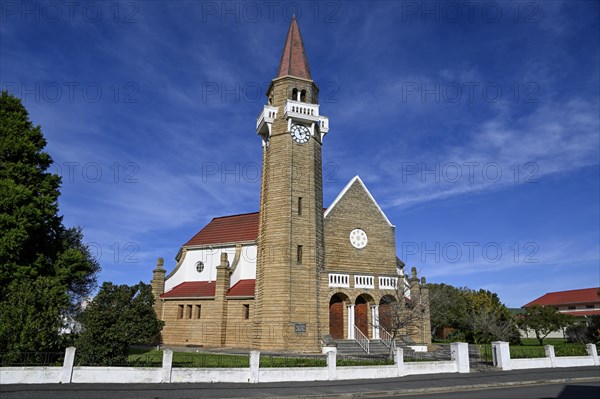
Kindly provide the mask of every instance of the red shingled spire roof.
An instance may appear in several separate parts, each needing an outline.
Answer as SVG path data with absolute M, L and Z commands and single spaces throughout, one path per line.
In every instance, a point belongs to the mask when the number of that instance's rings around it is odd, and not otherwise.
M 295 16 L 294 16 L 291 21 L 285 42 L 278 72 L 277 78 L 282 77 L 287 75 L 305 79 L 312 80 L 307 58 L 299 28 Z

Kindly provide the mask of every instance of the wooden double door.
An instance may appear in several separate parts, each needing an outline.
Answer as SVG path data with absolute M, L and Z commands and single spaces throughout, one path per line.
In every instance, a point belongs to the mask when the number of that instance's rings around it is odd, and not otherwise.
M 333 339 L 345 339 L 344 309 L 346 305 L 343 299 L 339 295 L 335 295 L 330 299 L 329 310 L 329 333 Z M 369 317 L 368 319 L 369 305 L 367 300 L 362 297 L 358 297 L 355 303 L 354 310 L 354 324 L 367 338 L 369 335 Z M 390 317 L 389 307 L 384 308 L 383 320 L 380 313 L 380 323 L 387 329 L 390 324 Z
M 337 295 L 332 297 L 330 301 L 329 310 L 329 328 L 330 334 L 333 339 L 344 339 L 344 301 Z
M 367 302 L 363 297 L 358 297 L 356 301 L 355 308 L 354 307 L 355 313 L 355 326 L 368 338 L 368 309 L 369 307 Z

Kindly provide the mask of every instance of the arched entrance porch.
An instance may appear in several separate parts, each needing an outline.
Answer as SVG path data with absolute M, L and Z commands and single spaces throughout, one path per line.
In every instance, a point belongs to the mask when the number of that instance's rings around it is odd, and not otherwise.
M 329 305 L 329 335 L 334 339 L 343 339 L 347 336 L 344 330 L 344 308 L 347 307 L 350 302 L 348 297 L 344 294 L 340 293 L 336 293 L 331 297 Z
M 394 314 L 396 306 L 397 301 L 393 296 L 389 295 L 384 295 L 381 299 L 379 304 L 378 311 L 378 326 L 380 330 L 380 335 L 383 331 L 391 334 L 394 327 L 393 322 Z
M 354 306 L 353 319 L 353 329 L 360 331 L 365 337 L 370 338 L 374 338 L 370 332 L 371 328 L 368 328 L 373 324 L 371 320 L 374 320 L 373 315 L 371 315 L 369 310 L 374 303 L 373 299 L 370 295 L 366 294 L 361 294 L 356 298 Z

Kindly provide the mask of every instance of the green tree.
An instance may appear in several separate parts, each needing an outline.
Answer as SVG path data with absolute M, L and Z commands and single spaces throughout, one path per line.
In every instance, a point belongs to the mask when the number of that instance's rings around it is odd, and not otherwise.
M 519 334 L 516 322 L 508 309 L 500 300 L 496 293 L 481 289 L 477 291 L 465 289 L 463 293 L 467 303 L 467 312 L 465 316 L 465 326 L 468 332 L 467 336 L 471 342 L 478 343 L 488 343 L 494 340 L 508 341 L 515 342 L 519 341 Z
M 32 124 L 27 111 L 18 99 L 3 91 L 0 95 L 0 351 L 40 351 L 57 349 L 61 339 L 60 331 L 70 317 L 77 312 L 79 302 L 94 289 L 99 265 L 82 242 L 83 237 L 80 228 L 64 228 L 58 210 L 58 201 L 61 178 L 47 171 L 53 160 L 44 150 L 46 142 L 40 127 Z
M 529 329 L 533 330 L 540 345 L 543 345 L 543 341 L 551 332 L 556 331 L 568 326 L 574 322 L 573 316 L 562 313 L 553 307 L 549 306 L 534 305 L 526 309 L 526 313 L 522 315 L 519 320 L 519 326 L 524 329 Z
M 457 288 L 453 286 L 445 284 L 435 284 L 428 284 L 429 289 L 431 321 L 432 335 L 435 336 L 437 331 L 444 327 L 452 327 L 458 330 L 462 329 L 465 323 L 465 316 L 467 313 L 467 304 L 463 295 L 464 289 Z
M 459 288 L 444 284 L 429 284 L 430 292 L 430 303 L 431 321 L 433 333 L 438 329 L 445 326 L 454 327 L 457 331 L 453 335 L 469 342 L 480 343 L 489 342 L 493 340 L 499 340 L 515 342 L 519 340 L 519 336 L 515 321 L 506 307 L 500 300 L 496 294 L 486 290 L 475 291 L 465 287 Z
M 133 286 L 123 285 L 116 285 L 105 281 L 94 299 L 90 302 L 81 314 L 80 319 L 83 329 L 77 341 L 78 357 L 83 364 L 101 364 L 108 365 L 125 361 L 127 357 L 129 346 L 135 344 L 155 344 L 164 323 L 158 319 L 153 308 L 154 298 L 150 285 L 141 282 Z

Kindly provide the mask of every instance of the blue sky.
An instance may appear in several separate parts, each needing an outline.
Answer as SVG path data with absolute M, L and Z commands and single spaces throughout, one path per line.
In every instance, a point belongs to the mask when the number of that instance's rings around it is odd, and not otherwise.
M 303 1 L 291 2 L 147 1 L 36 2 L 3 1 L 0 7 L 0 85 L 22 99 L 35 123 L 42 126 L 57 172 L 64 176 L 60 206 L 66 226 L 82 225 L 86 239 L 103 266 L 99 280 L 130 284 L 150 280 L 157 256 L 165 258 L 167 269 L 172 268 L 178 248 L 215 216 L 258 211 L 261 143 L 255 132 L 255 120 L 265 102 L 264 92 L 276 72 L 291 14 L 297 14 L 314 80 L 320 85 L 321 113 L 330 118 L 330 131 L 324 142 L 324 202 L 327 206 L 352 177 L 359 174 L 396 228 L 398 255 L 432 281 L 492 290 L 508 305 L 516 308 L 549 291 L 591 287 L 600 285 L 599 63 L 600 7 L 595 1 L 460 2 L 430 1 Z

